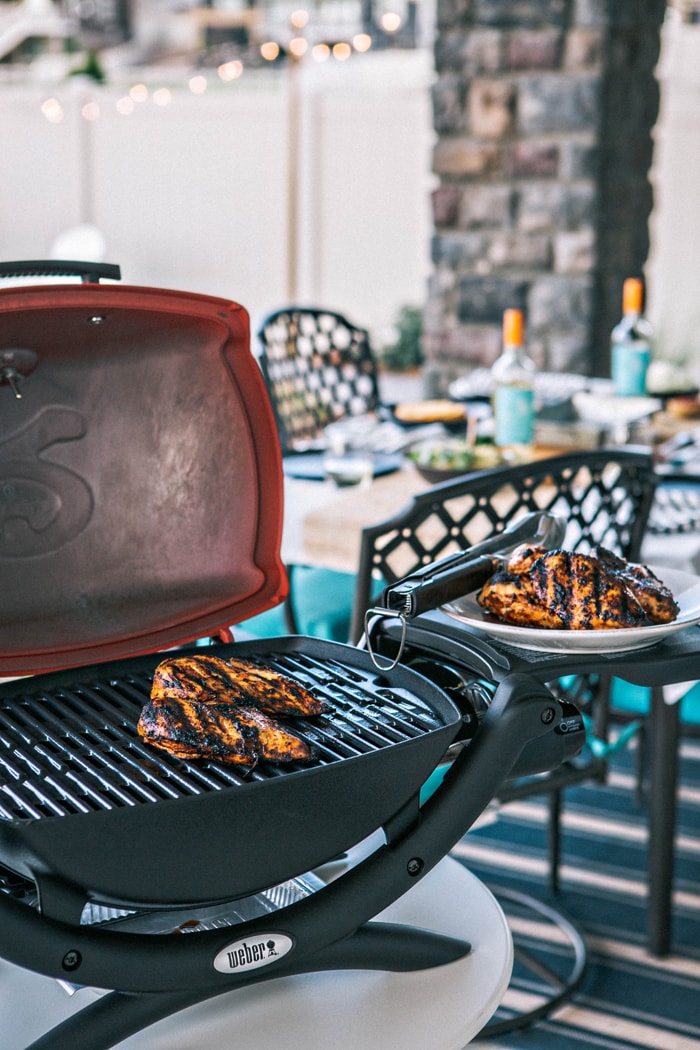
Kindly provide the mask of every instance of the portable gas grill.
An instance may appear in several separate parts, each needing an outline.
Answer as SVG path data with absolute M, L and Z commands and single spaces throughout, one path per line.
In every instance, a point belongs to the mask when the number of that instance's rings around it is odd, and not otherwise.
M 233 643 L 227 628 L 285 599 L 286 579 L 279 555 L 282 520 L 282 471 L 274 419 L 250 345 L 247 313 L 237 304 L 206 296 L 98 282 L 119 277 L 118 268 L 86 264 L 6 264 L 3 273 L 80 273 L 83 284 L 32 284 L 0 291 L 1 644 L 0 729 L 0 956 L 19 967 L 78 985 L 114 990 L 31 1046 L 99 1050 L 192 1003 L 271 978 L 332 969 L 418 970 L 458 960 L 471 950 L 467 940 L 421 929 L 370 921 L 429 872 L 465 833 L 509 775 L 552 769 L 583 746 L 581 717 L 528 672 L 485 680 L 479 662 L 449 691 L 402 663 L 385 669 L 364 649 L 303 637 Z M 329 702 L 330 712 L 294 725 L 314 750 L 309 763 L 284 765 L 261 761 L 249 772 L 223 762 L 182 760 L 144 744 L 135 727 L 165 649 L 201 654 L 203 637 L 223 659 L 230 653 L 274 667 Z M 328 885 L 314 871 L 381 831 L 379 846 Z M 447 770 L 439 788 L 425 798 L 420 790 L 437 769 Z

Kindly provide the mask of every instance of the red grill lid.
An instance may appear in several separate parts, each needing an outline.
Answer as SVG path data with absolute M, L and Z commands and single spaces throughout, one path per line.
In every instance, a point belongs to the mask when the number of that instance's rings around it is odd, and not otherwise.
M 273 606 L 285 597 L 287 584 L 279 553 L 282 524 L 282 470 L 276 426 L 257 362 L 250 352 L 249 318 L 242 306 L 219 298 L 152 288 L 89 283 L 14 287 L 0 291 L 0 676 L 96 662 L 164 648 L 210 634 Z

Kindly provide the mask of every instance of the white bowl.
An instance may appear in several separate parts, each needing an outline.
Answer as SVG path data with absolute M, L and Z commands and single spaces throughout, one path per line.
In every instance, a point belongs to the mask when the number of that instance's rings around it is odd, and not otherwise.
M 582 421 L 608 427 L 630 424 L 646 418 L 661 410 L 663 404 L 660 399 L 648 397 L 603 396 L 585 391 L 581 391 L 573 394 L 572 401 L 577 414 Z

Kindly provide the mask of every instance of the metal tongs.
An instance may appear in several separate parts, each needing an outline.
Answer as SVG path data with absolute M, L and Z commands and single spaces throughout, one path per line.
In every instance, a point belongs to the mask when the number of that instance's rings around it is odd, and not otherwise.
M 435 609 L 480 587 L 502 566 L 511 552 L 524 543 L 555 549 L 563 542 L 567 524 L 564 519 L 543 511 L 527 514 L 502 532 L 464 551 L 458 551 L 419 569 L 386 588 L 380 596 L 380 604 L 365 612 L 365 634 L 359 645 L 365 644 L 375 665 L 382 670 L 389 670 L 399 662 L 404 648 L 407 623 L 419 615 Z M 380 665 L 372 649 L 371 640 L 372 633 L 378 622 L 386 618 L 399 618 L 403 624 L 398 654 L 390 664 Z

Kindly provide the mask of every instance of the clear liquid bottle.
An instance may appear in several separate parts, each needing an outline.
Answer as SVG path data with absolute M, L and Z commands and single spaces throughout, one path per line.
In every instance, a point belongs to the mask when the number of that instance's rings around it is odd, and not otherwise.
M 492 367 L 492 401 L 494 420 L 494 441 L 497 446 L 518 451 L 527 451 L 534 443 L 535 417 L 535 396 L 534 389 L 536 369 L 526 350 L 524 318 L 521 310 L 509 309 L 504 312 L 503 323 L 503 351 Z
M 652 354 L 652 327 L 643 315 L 644 290 L 642 281 L 636 278 L 627 278 L 623 286 L 623 316 L 611 333 L 611 372 L 616 396 L 640 396 L 646 394 L 646 377 Z

